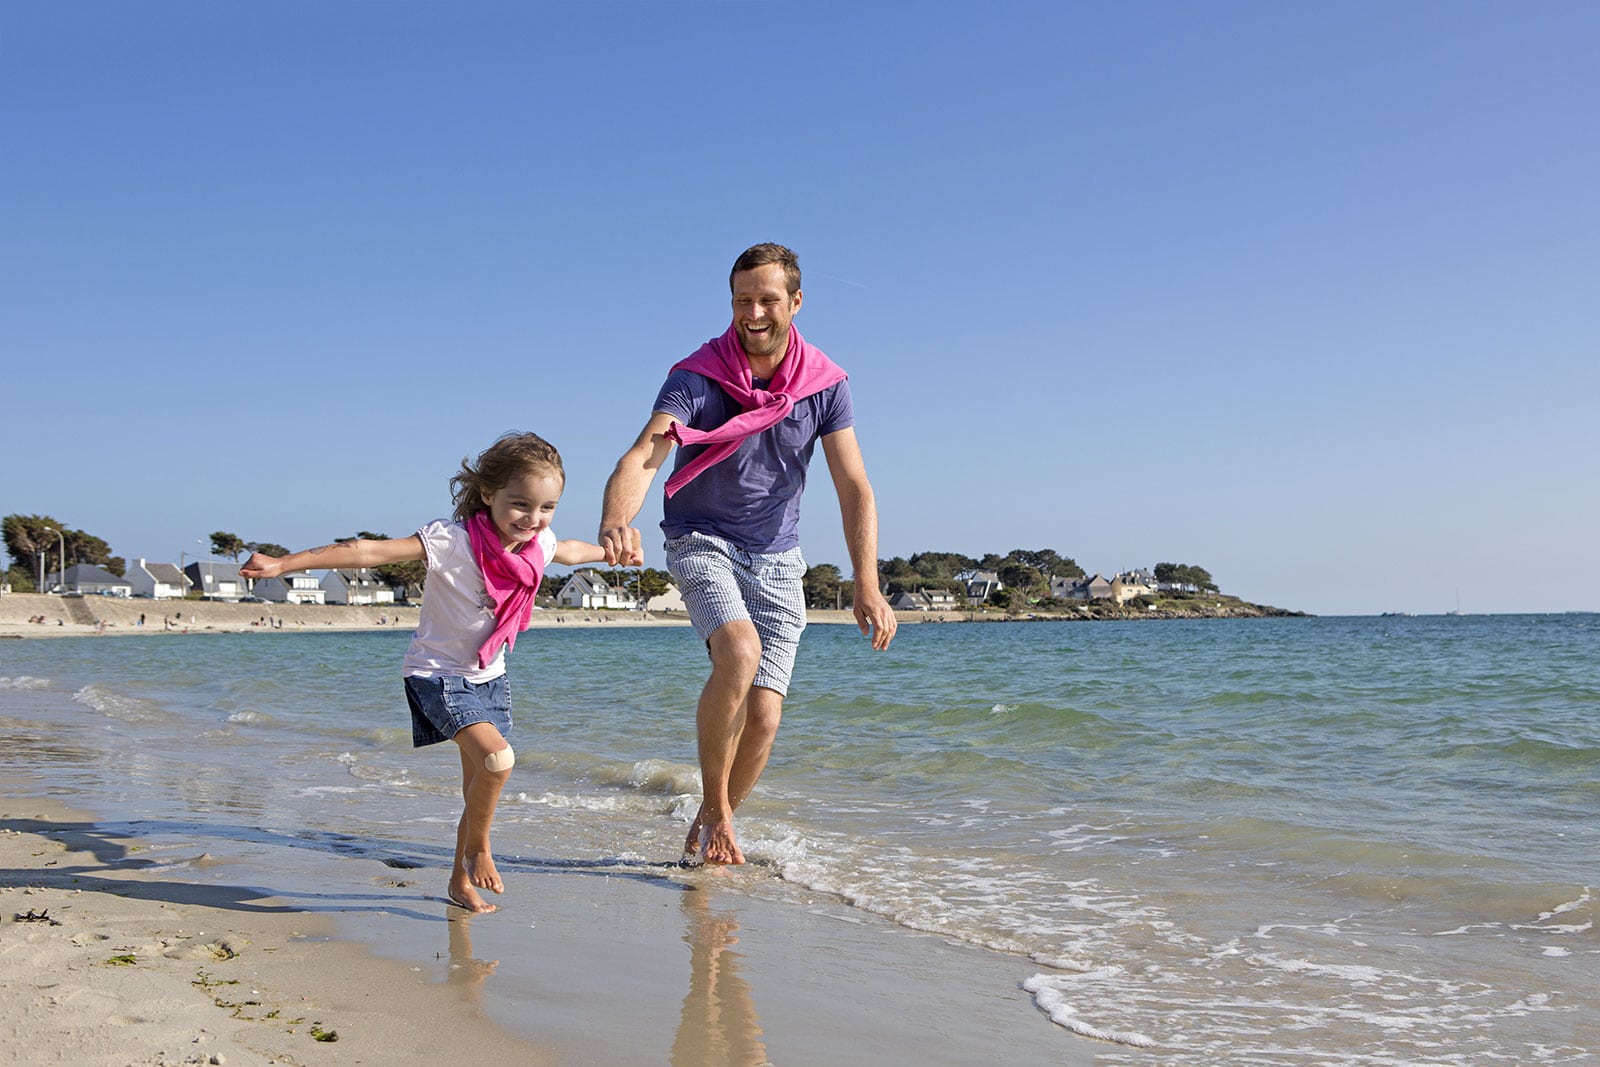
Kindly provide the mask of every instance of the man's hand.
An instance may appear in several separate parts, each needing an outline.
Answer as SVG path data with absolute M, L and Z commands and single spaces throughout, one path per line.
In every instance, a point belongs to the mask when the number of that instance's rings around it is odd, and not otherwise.
M 641 535 L 639 529 L 623 525 L 609 528 L 602 528 L 599 532 L 598 543 L 605 554 L 605 561 L 611 566 L 635 567 L 644 565 Z
M 897 618 L 887 601 L 876 588 L 863 589 L 858 581 L 853 607 L 858 626 L 862 633 L 870 637 L 873 649 L 881 651 L 888 649 L 897 629 Z

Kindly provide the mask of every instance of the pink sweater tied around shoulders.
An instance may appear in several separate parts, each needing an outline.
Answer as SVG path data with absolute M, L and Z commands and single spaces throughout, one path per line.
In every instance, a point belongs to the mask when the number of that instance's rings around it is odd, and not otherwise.
M 477 660 L 481 670 L 492 662 L 503 644 L 508 651 L 514 648 L 516 635 L 528 627 L 546 562 L 537 536 L 514 553 L 504 547 L 488 510 L 477 511 L 466 523 L 474 557 L 482 572 L 486 588 L 494 606 L 496 625 L 488 638 L 480 647 Z
M 819 349 L 805 341 L 791 322 L 787 349 L 766 389 L 755 388 L 749 363 L 734 324 L 721 336 L 710 341 L 671 368 L 690 370 L 717 383 L 740 407 L 742 412 L 712 430 L 697 430 L 674 422 L 664 435 L 681 445 L 702 444 L 709 446 L 670 477 L 664 488 L 668 498 L 705 470 L 733 454 L 745 438 L 772 427 L 787 417 L 797 401 L 825 390 L 848 376 Z

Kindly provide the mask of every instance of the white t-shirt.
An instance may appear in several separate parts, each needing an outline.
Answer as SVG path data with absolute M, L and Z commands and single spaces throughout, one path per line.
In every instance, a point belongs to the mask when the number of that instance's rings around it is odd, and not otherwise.
M 495 628 L 494 607 L 473 552 L 468 530 L 457 522 L 442 519 L 431 522 L 417 532 L 426 554 L 427 577 L 418 626 L 403 661 L 403 676 L 457 675 L 477 684 L 505 674 L 505 647 L 501 649 L 486 668 L 478 668 L 478 650 Z M 547 565 L 556 552 L 557 539 L 548 526 L 537 535 Z

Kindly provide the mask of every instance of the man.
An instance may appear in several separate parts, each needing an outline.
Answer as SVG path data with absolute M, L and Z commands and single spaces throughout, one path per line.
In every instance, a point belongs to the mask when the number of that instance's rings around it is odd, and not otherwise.
M 878 585 L 876 503 L 857 441 L 849 387 L 843 371 L 801 337 L 791 321 L 803 302 L 796 254 L 777 244 L 758 244 L 741 254 L 730 273 L 733 319 L 728 331 L 673 367 L 656 400 L 651 417 L 633 446 L 622 456 L 606 485 L 599 540 L 609 564 L 642 565 L 641 533 L 630 526 L 674 443 L 680 444 L 663 507 L 667 560 L 697 632 L 707 643 L 713 669 L 697 706 L 697 728 L 704 797 L 684 847 L 695 863 L 743 864 L 733 827 L 732 814 L 753 789 L 769 758 L 805 618 L 802 579 L 806 568 L 798 546 L 799 503 L 815 444 L 820 439 L 839 501 L 854 578 L 854 615 L 876 650 L 889 647 L 897 622 Z

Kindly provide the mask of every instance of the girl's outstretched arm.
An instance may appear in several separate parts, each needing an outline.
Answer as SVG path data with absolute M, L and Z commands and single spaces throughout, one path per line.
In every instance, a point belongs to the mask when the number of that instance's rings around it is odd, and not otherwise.
M 409 560 L 424 560 L 425 554 L 420 538 L 414 535 L 405 538 L 388 540 L 355 539 L 275 557 L 254 552 L 238 572 L 246 578 L 269 578 L 310 569 L 347 569 L 373 567 Z
M 557 547 L 552 562 L 562 565 L 577 565 L 603 562 L 606 558 L 605 551 L 599 545 L 577 540 L 562 540 L 557 542 Z

